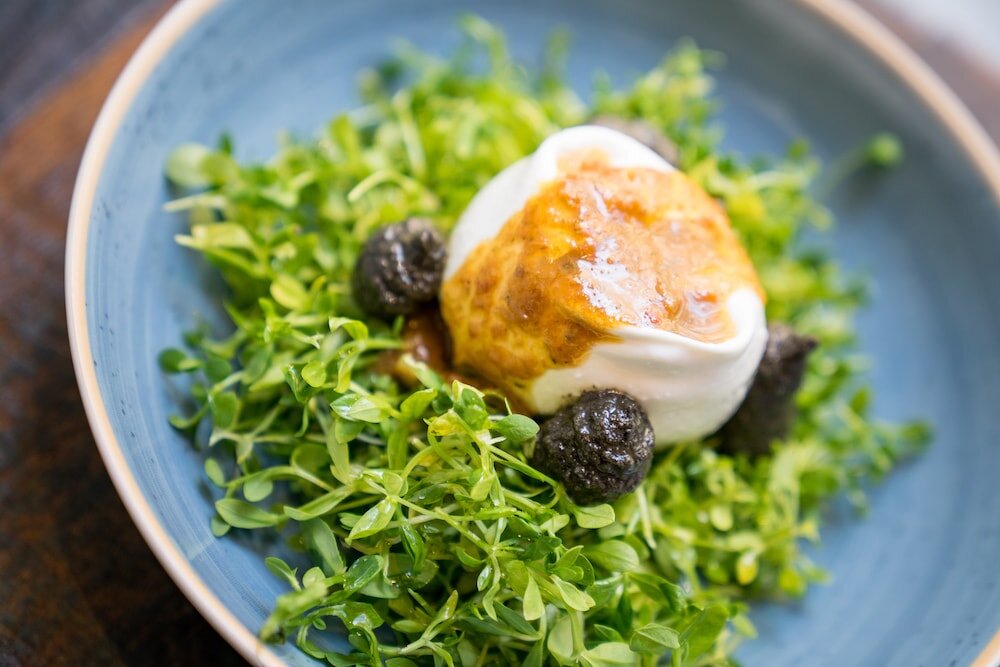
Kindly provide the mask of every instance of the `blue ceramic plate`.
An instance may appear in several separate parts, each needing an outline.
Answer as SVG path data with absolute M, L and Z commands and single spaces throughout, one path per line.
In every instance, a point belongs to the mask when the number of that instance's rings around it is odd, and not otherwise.
M 310 662 L 292 647 L 262 648 L 254 637 L 280 589 L 252 545 L 209 533 L 212 506 L 202 483 L 201 458 L 166 422 L 176 403 L 156 366 L 157 351 L 176 343 L 198 317 L 217 318 L 211 275 L 172 239 L 181 222 L 160 209 L 167 197 L 161 171 L 170 148 L 187 140 L 214 141 L 223 130 L 238 138 L 240 158 L 263 158 L 273 151 L 279 127 L 308 135 L 336 111 L 353 105 L 355 74 L 383 57 L 398 37 L 432 50 L 448 51 L 456 39 L 455 17 L 473 10 L 504 27 L 516 54 L 533 57 L 551 28 L 565 24 L 576 37 L 569 74 L 582 89 L 600 68 L 621 80 L 652 67 L 681 35 L 729 55 L 719 82 L 728 147 L 745 153 L 781 151 L 792 137 L 806 136 L 823 159 L 840 154 L 877 131 L 889 129 L 902 138 L 909 156 L 902 168 L 863 193 L 846 189 L 830 204 L 842 222 L 832 242 L 843 263 L 873 275 L 878 293 L 860 323 L 864 347 L 875 361 L 873 376 L 883 417 L 927 416 L 935 425 L 938 438 L 926 455 L 900 469 L 873 493 L 870 517 L 834 516 L 816 556 L 836 577 L 795 606 L 764 606 L 754 611 L 761 637 L 742 646 L 739 655 L 748 665 L 998 665 L 1000 655 L 1000 291 L 995 273 L 1000 253 L 1000 162 L 987 139 L 945 88 L 891 36 L 852 7 L 831 1 L 567 0 L 550 1 L 293 0 L 183 1 L 162 21 L 133 59 L 105 105 L 86 152 L 73 202 L 68 247 L 67 282 L 69 320 L 78 379 L 101 452 L 126 506 L 166 569 L 211 623 L 250 660 L 264 664 Z

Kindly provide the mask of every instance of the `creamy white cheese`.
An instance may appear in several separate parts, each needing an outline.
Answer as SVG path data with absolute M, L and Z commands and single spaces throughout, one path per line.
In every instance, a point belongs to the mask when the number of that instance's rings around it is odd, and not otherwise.
M 548 370 L 534 380 L 525 397 L 532 408 L 542 414 L 552 413 L 584 391 L 594 388 L 614 388 L 632 395 L 646 408 L 659 444 L 705 436 L 718 429 L 739 406 L 753 378 L 768 338 L 763 305 L 752 289 L 742 289 L 733 293 L 726 304 L 736 333 L 728 340 L 711 344 L 659 329 L 624 325 L 607 331 L 620 340 L 598 343 L 578 365 Z M 570 153 L 592 149 L 600 150 L 614 167 L 643 167 L 669 172 L 675 168 L 648 147 L 625 135 L 604 127 L 582 126 L 563 130 L 543 142 L 536 152 L 502 171 L 477 194 L 459 220 L 450 239 L 445 281 L 454 274 L 478 245 L 495 237 L 506 222 L 547 182 L 558 176 L 560 159 Z

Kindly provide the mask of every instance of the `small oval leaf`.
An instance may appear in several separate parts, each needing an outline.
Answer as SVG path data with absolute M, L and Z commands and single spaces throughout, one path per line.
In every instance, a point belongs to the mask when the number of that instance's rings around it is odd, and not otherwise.
M 348 537 L 349 541 L 373 535 L 383 530 L 390 521 L 396 509 L 397 503 L 389 498 L 385 498 L 364 513 L 353 527 Z

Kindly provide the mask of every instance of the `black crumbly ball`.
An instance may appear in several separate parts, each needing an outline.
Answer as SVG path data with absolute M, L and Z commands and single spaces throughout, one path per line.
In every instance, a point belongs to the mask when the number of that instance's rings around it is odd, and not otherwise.
M 585 393 L 574 403 L 560 410 L 541 425 L 531 463 L 539 470 L 563 482 L 570 497 L 578 504 L 585 505 L 612 501 L 634 490 L 648 473 L 653 456 L 654 432 L 644 409 L 629 395 L 613 390 L 593 390 Z
M 589 121 L 590 124 L 605 127 L 622 133 L 644 144 L 672 164 L 676 164 L 679 158 L 679 152 L 677 146 L 660 130 L 645 120 L 637 119 L 630 119 L 613 115 L 598 115 Z
M 818 343 L 814 338 L 797 334 L 789 326 L 779 323 L 773 323 L 768 326 L 768 340 L 764 354 L 750 388 L 742 404 L 718 433 L 720 440 L 719 450 L 729 453 L 743 452 L 755 456 L 769 453 L 773 442 L 787 436 L 796 414 L 794 397 L 802 382 L 808 356 Z
M 446 257 L 445 237 L 428 221 L 420 218 L 411 218 L 401 222 L 381 228 L 368 239 L 356 263 L 353 278 L 353 291 L 356 302 L 367 314 L 387 318 L 413 312 L 436 297 L 441 284 Z

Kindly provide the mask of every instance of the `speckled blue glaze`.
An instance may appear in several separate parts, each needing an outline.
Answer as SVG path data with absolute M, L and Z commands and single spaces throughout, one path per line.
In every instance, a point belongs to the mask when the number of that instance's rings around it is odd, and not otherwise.
M 924 457 L 903 466 L 874 491 L 868 518 L 834 513 L 814 558 L 835 574 L 832 586 L 815 588 L 800 604 L 759 606 L 753 614 L 761 635 L 738 651 L 747 665 L 947 666 L 969 664 L 1000 627 L 1000 291 L 995 274 L 1000 253 L 1000 211 L 987 186 L 940 122 L 896 76 L 812 12 L 789 2 L 605 0 L 409 1 L 232 0 L 211 11 L 168 53 L 136 98 L 110 151 L 97 191 L 88 242 L 86 288 L 89 330 L 100 389 L 129 466 L 164 527 L 204 581 L 249 629 L 257 630 L 282 586 L 262 566 L 270 545 L 212 537 L 207 524 L 212 511 L 198 453 L 166 423 L 180 397 L 158 370 L 155 356 L 199 320 L 219 323 L 217 285 L 208 269 L 172 241 L 184 222 L 160 210 L 167 196 L 160 168 L 171 147 L 186 140 L 214 141 L 223 130 L 232 133 L 239 158 L 263 158 L 273 151 L 280 127 L 308 137 L 335 112 L 355 103 L 354 84 L 358 70 L 379 61 L 398 37 L 443 52 L 456 42 L 455 16 L 471 9 L 502 25 L 516 54 L 532 59 L 551 28 L 567 25 L 576 38 L 568 69 L 575 84 L 585 90 L 594 70 L 604 69 L 621 82 L 655 64 L 676 39 L 686 35 L 729 56 L 718 79 L 727 148 L 744 153 L 781 151 L 792 137 L 807 137 L 819 155 L 828 160 L 885 128 L 901 136 L 909 158 L 892 174 L 841 189 L 829 203 L 841 221 L 831 243 L 846 266 L 872 274 L 876 293 L 860 324 L 864 350 L 872 356 L 878 414 L 889 418 L 926 417 L 934 423 L 938 438 Z M 293 648 L 277 649 L 292 665 L 310 662 Z

